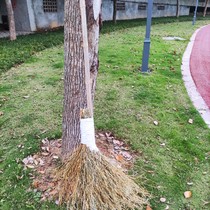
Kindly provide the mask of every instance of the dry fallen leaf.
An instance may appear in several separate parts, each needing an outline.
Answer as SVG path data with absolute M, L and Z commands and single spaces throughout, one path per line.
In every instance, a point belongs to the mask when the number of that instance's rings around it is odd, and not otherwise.
M 146 210 L 152 210 L 152 208 L 148 205 L 147 204 Z
M 47 140 L 46 139 L 42 139 L 42 143 L 45 144 L 47 143 Z
M 195 164 L 198 164 L 199 162 L 198 158 L 196 157 L 194 158 Z
M 122 150 L 129 151 L 129 147 L 121 147 Z
M 51 196 L 54 196 L 59 192 L 55 189 L 49 192 L 50 197 Z
M 19 176 L 16 176 L 17 179 L 20 180 L 25 176 L 23 175 Z
M 40 153 L 44 156 L 48 156 L 50 154 L 46 152 L 44 152 Z
M 34 160 L 35 165 L 38 165 L 38 161 L 36 160 Z
M 165 210 L 169 210 L 169 205 L 167 205 L 165 209 Z
M 115 156 L 115 159 L 120 162 L 123 161 L 123 156 L 119 154 Z
M 26 157 L 28 158 L 28 163 L 33 164 L 34 162 L 34 158 L 31 156 Z
M 28 94 L 27 96 L 23 96 L 24 99 L 28 99 L 29 98 Z
M 161 199 L 160 197 L 160 202 L 165 203 L 166 202 L 166 198 L 162 197 Z
M 193 124 L 193 119 L 189 119 L 188 122 L 189 124 Z
M 41 147 L 41 148 L 44 152 L 46 149 L 46 147 Z
M 25 164 L 23 165 L 27 165 L 29 161 L 28 162 L 28 158 L 25 158 L 21 161 Z
M 36 154 L 34 155 L 33 156 L 34 159 L 38 159 L 39 157 L 40 156 Z
M 102 133 L 98 133 L 99 137 L 104 137 L 106 136 Z
M 44 165 L 44 161 L 40 158 L 39 159 L 39 165 Z
M 1 110 L 0 112 L 0 116 L 2 116 L 4 114 Z
M 153 124 L 156 126 L 159 124 L 158 121 L 154 121 Z
M 116 150 L 120 150 L 120 147 L 118 146 L 114 146 L 115 151 Z
M 43 196 L 40 201 L 41 202 L 43 202 L 47 200 L 48 199 L 44 196 Z
M 117 140 L 113 140 L 113 144 L 118 146 L 122 146 L 124 143 L 121 141 Z
M 122 156 L 128 160 L 131 160 L 132 158 L 132 157 L 129 153 L 125 151 L 121 151 Z
M 29 165 L 26 165 L 27 168 L 34 169 L 36 167 L 33 165 L 27 164 Z
M 39 171 L 40 174 L 45 174 L 45 171 Z
M 23 149 L 24 147 L 24 145 L 20 144 L 19 146 L 18 144 L 18 148 Z
M 39 182 L 35 180 L 34 180 L 32 184 L 33 187 L 36 188 L 39 186 Z
M 60 143 L 58 143 L 57 146 L 59 148 L 63 145 Z
M 204 203 L 203 204 L 204 206 L 210 204 L 210 202 L 209 201 L 205 201 L 203 200 Z
M 106 137 L 110 137 L 111 133 L 111 132 L 106 133 L 108 132 L 105 133 Z
M 188 198 L 192 197 L 192 192 L 190 191 L 185 191 L 184 193 L 184 197 L 187 198 Z

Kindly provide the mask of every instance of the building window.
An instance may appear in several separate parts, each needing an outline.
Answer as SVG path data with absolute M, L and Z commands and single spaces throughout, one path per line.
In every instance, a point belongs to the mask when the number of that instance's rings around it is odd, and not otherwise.
M 148 5 L 140 3 L 139 5 L 138 3 L 138 10 L 146 10 L 147 6 Z
M 57 0 L 43 0 L 43 8 L 44 12 L 57 12 Z
M 119 11 L 120 10 L 122 10 L 120 11 L 125 10 L 125 2 L 117 2 L 117 7 L 115 8 Z
M 157 10 L 165 10 L 165 6 L 163 5 L 159 5 L 158 7 L 157 5 Z

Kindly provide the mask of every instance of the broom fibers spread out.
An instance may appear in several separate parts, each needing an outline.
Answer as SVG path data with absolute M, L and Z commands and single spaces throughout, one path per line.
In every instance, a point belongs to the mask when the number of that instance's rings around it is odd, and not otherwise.
M 112 165 L 104 156 L 97 152 L 90 151 L 86 145 L 81 144 L 74 152 L 69 158 L 66 162 L 59 170 L 57 176 L 59 180 L 59 203 L 67 202 L 67 206 L 69 210 L 112 210 L 143 209 L 145 204 L 147 203 L 146 198 L 147 194 L 148 193 L 141 188 L 131 179 L 118 168 Z

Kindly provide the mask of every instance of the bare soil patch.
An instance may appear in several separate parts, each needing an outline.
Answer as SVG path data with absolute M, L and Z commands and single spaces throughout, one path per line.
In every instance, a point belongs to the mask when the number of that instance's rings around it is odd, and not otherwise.
M 31 179 L 33 180 L 32 185 L 30 190 L 41 192 L 41 201 L 50 200 L 55 199 L 58 205 L 58 182 L 56 178 L 56 172 L 57 168 L 61 165 L 61 145 L 62 139 L 53 140 L 43 139 L 40 147 L 41 151 L 38 153 L 27 157 L 22 160 L 25 169 L 29 168 L 33 171 L 29 174 Z M 101 132 L 96 134 L 96 142 L 97 146 L 102 154 L 107 157 L 109 161 L 117 167 L 121 168 L 125 173 L 132 168 L 134 161 L 137 156 L 137 152 L 132 151 L 128 145 L 122 140 L 116 139 L 111 132 L 105 132 L 103 133 Z

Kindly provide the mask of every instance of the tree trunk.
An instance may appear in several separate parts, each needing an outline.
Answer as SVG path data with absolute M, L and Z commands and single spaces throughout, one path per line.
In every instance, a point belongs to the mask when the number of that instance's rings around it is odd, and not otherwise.
M 176 17 L 178 18 L 180 14 L 180 0 L 177 0 L 177 4 L 176 13 Z
M 94 102 L 94 96 L 96 84 L 96 80 L 98 72 L 99 64 L 98 54 L 99 38 L 99 32 L 100 24 L 102 24 L 101 17 L 101 0 L 90 0 L 86 0 L 86 8 L 87 18 L 88 36 L 89 56 L 90 62 L 89 60 L 90 68 L 90 72 L 92 91 L 92 98 Z M 96 18 L 94 18 L 94 8 L 93 3 L 94 1 L 97 2 L 97 1 L 100 2 L 100 11 Z
M 117 0 L 113 0 L 113 23 L 116 24 L 116 20 L 117 10 Z
M 84 78 L 84 58 L 83 43 L 81 23 L 80 0 L 68 1 L 70 0 L 65 0 L 64 42 L 65 57 L 64 60 L 65 65 L 64 70 L 64 102 L 63 121 L 62 154 L 64 158 L 67 154 L 71 154 L 74 149 L 81 143 L 80 124 L 80 110 L 86 107 L 86 94 Z M 99 30 L 99 14 L 95 21 L 94 14 L 94 2 L 99 0 L 86 0 L 86 7 L 88 30 L 89 60 L 90 59 L 91 82 L 92 86 L 92 96 L 94 97 L 95 88 L 98 69 L 98 52 Z
M 204 18 L 206 15 L 206 14 L 208 6 L 209 0 L 206 0 L 205 2 L 205 6 L 203 16 Z
M 9 23 L 10 39 L 11 40 L 16 40 L 16 32 L 15 27 L 14 14 L 11 2 L 11 0 L 5 0 L 7 9 Z

